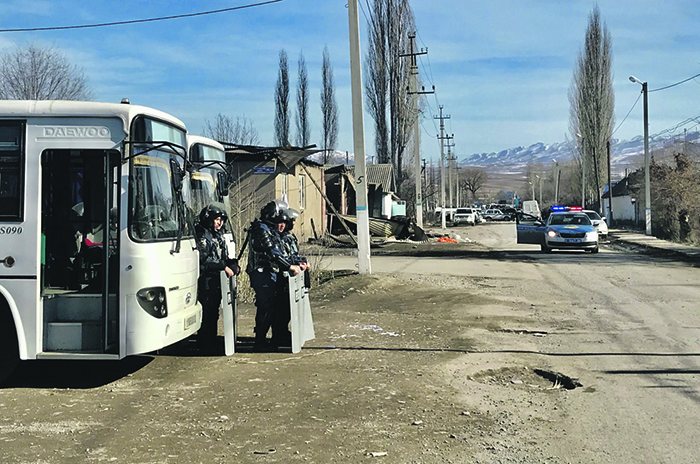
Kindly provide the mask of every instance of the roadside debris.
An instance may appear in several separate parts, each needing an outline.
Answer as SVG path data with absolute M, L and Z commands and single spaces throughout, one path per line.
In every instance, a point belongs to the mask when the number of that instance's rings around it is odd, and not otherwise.
M 457 243 L 459 242 L 455 239 L 447 237 L 440 237 L 438 240 L 439 243 Z

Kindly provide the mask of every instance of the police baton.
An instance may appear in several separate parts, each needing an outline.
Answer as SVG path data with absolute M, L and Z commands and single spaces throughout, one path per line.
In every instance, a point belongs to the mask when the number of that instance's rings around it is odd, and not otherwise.
M 237 259 L 239 262 L 248 244 L 250 236 L 250 229 L 245 229 L 246 231 L 246 237 L 238 255 Z

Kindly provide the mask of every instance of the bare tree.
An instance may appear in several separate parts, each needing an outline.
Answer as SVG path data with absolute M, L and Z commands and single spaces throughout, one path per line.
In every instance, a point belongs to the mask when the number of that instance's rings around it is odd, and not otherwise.
M 600 187 L 606 183 L 607 175 L 606 144 L 611 138 L 615 123 L 614 110 L 614 93 L 612 85 L 612 39 L 607 26 L 601 22 L 600 11 L 597 4 L 589 16 L 584 48 L 580 51 L 569 92 L 570 112 L 570 131 L 573 138 L 578 141 L 578 158 L 585 172 L 581 168 L 581 175 L 593 181 L 589 184 L 595 188 L 598 207 L 602 206 L 601 198 L 602 192 Z M 583 193 L 587 192 L 592 189 L 588 186 Z
M 474 201 L 476 198 L 476 193 L 482 188 L 483 188 L 487 180 L 487 173 L 481 169 L 471 168 L 461 170 L 461 183 L 464 189 L 470 192 Z
M 285 146 L 289 144 L 289 133 L 290 129 L 289 112 L 289 85 L 288 62 L 286 50 L 282 49 L 279 54 L 279 71 L 275 91 L 275 121 L 274 125 L 275 131 L 275 142 L 277 146 Z
M 82 69 L 70 63 L 62 53 L 53 47 L 43 48 L 34 44 L 29 44 L 24 46 L 17 46 L 12 49 L 5 49 L 0 58 L 0 99 L 23 100 L 91 100 L 93 96 Z
M 303 52 L 299 54 L 298 67 L 298 82 L 296 100 L 297 98 L 297 112 L 296 116 L 297 136 L 297 144 L 301 147 L 305 147 L 309 145 L 310 139 L 310 123 L 308 115 L 309 98 L 308 77 L 307 68 Z
M 259 134 L 253 125 L 252 121 L 244 116 L 236 116 L 235 120 L 228 116 L 218 113 L 213 123 L 205 119 L 204 135 L 217 141 L 241 145 L 255 145 L 259 144 Z
M 389 150 L 389 128 L 387 122 L 388 80 L 386 50 L 384 39 L 386 35 L 386 23 L 380 19 L 386 17 L 385 9 L 386 5 L 384 1 L 375 1 L 373 13 L 368 19 L 368 33 L 369 37 L 367 57 L 365 63 L 365 89 L 368 110 L 375 123 L 375 147 L 378 162 L 384 164 L 392 162 Z
M 322 138 L 321 147 L 323 151 L 323 164 L 327 163 L 330 153 L 334 151 L 337 145 L 338 129 L 338 108 L 335 96 L 335 92 L 333 70 L 330 60 L 328 48 L 326 45 L 323 52 L 322 77 L 321 104 L 322 118 Z
M 368 19 L 369 40 L 368 53 L 365 63 L 366 74 L 368 78 L 365 85 L 369 111 L 375 121 L 375 141 L 379 162 L 391 162 L 397 177 L 397 186 L 400 193 L 404 175 L 403 156 L 412 135 L 413 130 L 411 105 L 409 92 L 410 64 L 403 55 L 410 47 L 408 33 L 415 30 L 415 19 L 408 0 L 373 0 L 372 5 L 366 0 L 370 13 Z M 386 113 L 387 105 L 390 112 Z

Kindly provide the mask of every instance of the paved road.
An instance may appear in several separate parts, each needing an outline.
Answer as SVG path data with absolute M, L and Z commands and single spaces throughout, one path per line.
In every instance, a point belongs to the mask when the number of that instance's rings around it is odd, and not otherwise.
M 525 350 L 509 350 L 513 339 L 505 339 L 503 349 L 496 350 L 483 361 L 492 365 L 547 363 L 555 370 L 580 379 L 586 389 L 579 394 L 570 394 L 546 420 L 546 425 L 533 439 L 544 447 L 544 453 L 558 458 L 558 462 L 638 462 L 661 463 L 700 462 L 700 353 L 700 270 L 688 263 L 603 247 L 598 255 L 567 251 L 544 254 L 535 246 L 515 244 L 515 224 L 493 223 L 453 231 L 474 241 L 474 249 L 451 257 L 427 258 L 372 256 L 372 272 L 466 276 L 490 288 L 488 295 L 498 300 L 503 308 L 529 302 L 532 308 L 528 315 L 520 310 L 505 331 L 545 335 L 532 342 L 534 357 Z M 333 267 L 346 268 L 354 266 L 353 258 L 338 257 L 333 259 Z

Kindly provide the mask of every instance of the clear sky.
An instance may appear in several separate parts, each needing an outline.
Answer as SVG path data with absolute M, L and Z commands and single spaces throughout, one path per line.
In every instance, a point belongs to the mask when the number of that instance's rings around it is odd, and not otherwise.
M 127 25 L 57 31 L 0 33 L 0 48 L 28 42 L 57 47 L 74 63 L 82 67 L 98 100 L 117 102 L 127 96 L 132 103 L 154 107 L 179 117 L 193 134 L 202 134 L 206 119 L 211 121 L 220 113 L 233 117 L 246 115 L 259 131 L 262 145 L 273 144 L 274 90 L 278 69 L 278 52 L 284 47 L 290 60 L 290 107 L 294 107 L 298 54 L 304 52 L 309 74 L 312 143 L 320 143 L 320 77 L 323 47 L 327 44 L 334 70 L 340 117 L 339 149 L 353 151 L 351 113 L 347 0 L 285 0 L 270 5 L 197 17 Z M 576 58 L 583 44 L 588 17 L 596 2 L 589 0 L 411 0 L 418 28 L 418 47 L 428 48 L 428 55 L 420 58 L 420 73 L 427 86 L 435 85 L 437 94 L 427 97 L 428 111 L 423 120 L 423 158 L 439 155 L 436 115 L 440 104 L 451 118 L 446 122 L 448 134 L 453 134 L 457 157 L 543 142 L 548 144 L 564 141 L 568 131 L 569 105 L 567 96 Z M 641 86 L 628 81 L 630 74 L 648 83 L 651 91 L 700 73 L 700 3 L 696 0 L 600 0 L 598 4 L 613 40 L 617 124 L 621 123 L 639 96 Z M 0 4 L 0 29 L 80 25 L 179 15 L 246 5 L 260 0 L 3 0 Z M 650 133 L 654 134 L 700 115 L 700 80 L 649 94 Z M 614 137 L 628 139 L 643 133 L 641 99 Z M 374 153 L 371 117 L 365 115 L 367 155 Z M 361 28 L 365 26 L 366 5 L 360 15 Z M 362 32 L 362 49 L 366 50 L 366 35 Z

